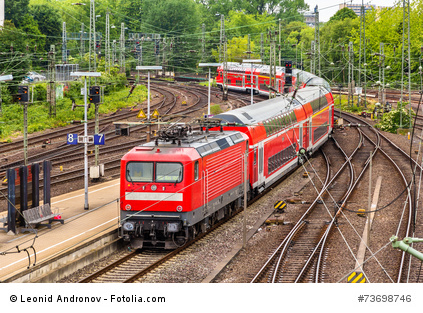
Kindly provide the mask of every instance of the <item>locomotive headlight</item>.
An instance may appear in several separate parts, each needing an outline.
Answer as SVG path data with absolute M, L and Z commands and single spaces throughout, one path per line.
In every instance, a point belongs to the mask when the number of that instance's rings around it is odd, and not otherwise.
M 125 209 L 129 211 L 130 209 L 131 211 L 131 205 L 129 204 L 128 203 L 125 207 Z
M 177 205 L 176 211 L 178 212 L 182 212 L 183 208 L 183 207 L 179 205 L 178 207 Z
M 134 223 L 132 222 L 125 222 L 123 225 L 123 229 L 126 231 L 133 231 L 134 229 Z
M 179 223 L 168 223 L 167 227 L 167 231 L 173 233 L 178 232 L 179 230 Z
M 156 191 L 157 190 L 157 186 L 156 185 L 152 185 L 151 188 L 152 191 Z

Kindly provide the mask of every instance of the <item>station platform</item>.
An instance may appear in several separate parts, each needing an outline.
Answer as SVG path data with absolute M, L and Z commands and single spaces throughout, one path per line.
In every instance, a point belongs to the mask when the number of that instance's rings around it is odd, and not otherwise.
M 37 228 L 37 235 L 31 232 L 27 232 L 14 235 L 8 234 L 4 231 L 0 231 L 0 282 L 5 282 L 22 272 L 29 271 L 33 268 L 34 261 L 38 264 L 48 261 L 89 241 L 98 238 L 111 231 L 118 228 L 119 204 L 119 178 L 103 183 L 88 188 L 88 194 L 89 210 L 84 210 L 84 189 L 75 191 L 52 198 L 51 207 L 59 212 L 65 224 L 52 222 L 51 229 L 44 227 Z M 31 246 L 36 250 L 35 256 L 34 251 Z M 27 269 L 30 263 L 30 269 Z

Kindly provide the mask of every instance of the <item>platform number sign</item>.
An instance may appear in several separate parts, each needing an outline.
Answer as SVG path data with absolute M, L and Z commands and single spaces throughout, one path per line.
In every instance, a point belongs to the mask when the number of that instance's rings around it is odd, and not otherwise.
M 105 143 L 105 135 L 103 134 L 95 134 L 94 137 L 94 145 L 104 145 Z
M 67 134 L 67 144 L 74 145 L 78 144 L 78 134 Z

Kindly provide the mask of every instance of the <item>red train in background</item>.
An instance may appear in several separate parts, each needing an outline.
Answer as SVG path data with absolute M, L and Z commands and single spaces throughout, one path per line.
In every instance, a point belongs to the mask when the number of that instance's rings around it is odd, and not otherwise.
M 310 155 L 326 142 L 333 129 L 334 113 L 333 97 L 327 83 L 320 79 L 311 79 L 305 87 L 283 97 L 278 97 L 217 115 L 213 120 L 219 121 L 220 125 L 209 130 L 203 128 L 193 132 L 189 126 L 180 125 L 161 131 L 159 137 L 154 141 L 134 148 L 121 159 L 121 183 L 120 190 L 121 234 L 125 240 L 130 242 L 133 248 L 141 248 L 147 246 L 170 249 L 180 246 L 201 232 L 205 231 L 216 222 L 233 212 L 242 205 L 244 185 L 244 160 L 247 152 L 247 182 L 249 198 L 261 192 L 303 162 L 306 155 Z
M 227 83 L 228 89 L 250 93 L 251 91 L 251 69 L 253 69 L 253 92 L 257 94 L 269 95 L 270 75 L 270 66 L 268 65 L 253 64 L 251 68 L 251 63 L 245 63 L 227 62 Z M 313 74 L 297 69 L 291 69 L 292 74 L 286 74 L 286 67 L 282 67 L 276 66 L 276 76 L 275 89 L 280 93 L 292 92 L 296 88 L 304 88 L 310 80 L 318 77 Z M 216 83 L 222 90 L 223 86 L 223 66 L 219 66 L 217 69 Z M 292 82 L 286 88 L 286 79 L 289 75 Z

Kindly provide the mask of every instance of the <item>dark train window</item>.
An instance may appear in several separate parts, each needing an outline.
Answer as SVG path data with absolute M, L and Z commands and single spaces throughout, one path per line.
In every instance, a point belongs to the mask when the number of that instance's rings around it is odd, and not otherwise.
M 230 146 L 230 144 L 229 144 L 227 139 L 226 138 L 222 138 L 222 139 L 217 140 L 217 144 L 218 144 L 221 150 L 222 150 Z
M 252 120 L 253 119 L 248 113 L 244 112 L 241 114 L 244 115 L 247 119 Z

